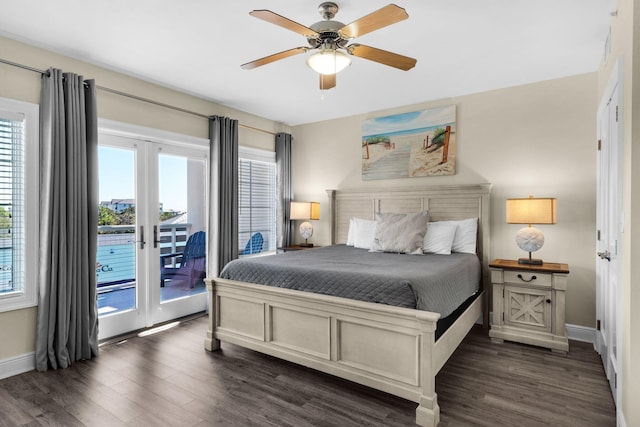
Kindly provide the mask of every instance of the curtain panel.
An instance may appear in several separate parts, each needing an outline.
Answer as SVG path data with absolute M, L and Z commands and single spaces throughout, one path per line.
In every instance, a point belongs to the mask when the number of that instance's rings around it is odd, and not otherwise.
M 97 246 L 98 198 L 97 154 L 98 142 L 95 82 L 74 74 L 51 68 L 42 80 L 40 138 L 40 231 L 39 300 L 36 345 L 36 369 L 40 371 L 67 367 L 74 361 L 91 358 L 98 355 L 98 323 L 95 267 Z
M 293 199 L 292 182 L 292 174 L 291 167 L 292 163 L 291 154 L 292 136 L 287 133 L 277 133 L 275 139 L 275 150 L 277 181 L 277 246 L 282 247 L 291 246 L 293 238 L 293 229 L 290 217 L 290 203 Z
M 207 273 L 208 277 L 216 277 L 228 262 L 238 257 L 238 160 L 238 121 L 226 117 L 212 116 L 209 121 L 210 125 L 210 140 L 209 213 L 208 266 Z

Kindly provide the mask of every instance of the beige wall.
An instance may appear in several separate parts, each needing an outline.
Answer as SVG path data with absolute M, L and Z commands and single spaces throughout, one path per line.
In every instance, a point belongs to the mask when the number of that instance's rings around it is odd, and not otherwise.
M 0 361 L 13 357 L 25 354 L 35 350 L 35 336 L 37 312 L 37 308 L 31 308 L 0 313 L 0 344 Z
M 558 198 L 558 225 L 540 227 L 546 236 L 546 245 L 537 254 L 545 260 L 570 263 L 571 272 L 567 300 L 567 322 L 594 327 L 595 313 L 594 233 L 595 225 L 595 158 L 594 143 L 596 106 L 610 73 L 611 60 L 597 73 L 533 84 L 296 127 L 292 130 L 293 140 L 295 198 L 302 200 L 317 200 L 323 203 L 323 218 L 317 226 L 313 241 L 321 245 L 329 242 L 325 189 L 356 187 L 488 182 L 493 183 L 492 206 L 492 257 L 515 258 L 523 255 L 513 241 L 518 226 L 504 224 L 504 198 L 519 196 L 554 196 Z M 362 121 L 368 118 L 450 104 L 457 104 L 458 132 L 458 171 L 456 176 L 363 182 L 360 177 L 360 142 Z M 632 86 L 633 71 L 639 72 L 640 44 L 632 45 L 633 21 L 640 27 L 640 8 L 633 9 L 633 0 L 618 0 L 618 17 L 612 18 L 612 57 L 624 56 L 625 95 L 624 100 L 624 163 L 625 219 L 623 290 L 623 409 L 628 425 L 640 425 L 640 407 L 631 403 L 640 401 L 640 365 L 630 361 L 640 359 L 640 312 L 632 313 L 631 308 L 640 306 L 640 287 L 632 285 L 631 277 L 640 277 L 640 263 L 631 264 L 634 253 L 640 253 L 640 226 L 632 218 L 640 209 L 640 199 L 631 197 L 635 188 L 640 186 L 640 150 L 633 150 L 633 122 L 640 123 L 640 109 L 632 110 L 633 100 L 640 100 L 640 85 Z M 289 130 L 277 123 L 63 56 L 0 37 L 0 54 L 2 58 L 43 69 L 53 66 L 95 78 L 98 84 L 206 114 L 226 115 L 238 119 L 243 124 L 276 132 Z M 206 138 L 209 129 L 205 120 L 103 92 L 98 92 L 99 117 Z M 36 308 L 0 313 L 0 360 L 34 351 Z M 39 103 L 40 77 L 35 73 L 0 64 L 0 96 Z M 251 147 L 273 149 L 273 136 L 240 128 L 240 144 Z
M 536 255 L 548 261 L 568 263 L 571 270 L 567 300 L 567 323 L 595 327 L 595 188 L 596 165 L 595 161 L 596 73 L 583 75 L 493 91 L 324 122 L 293 127 L 293 177 L 295 198 L 299 200 L 313 200 L 321 202 L 321 220 L 317 223 L 312 240 L 318 244 L 328 244 L 330 239 L 325 189 L 389 186 L 435 185 L 449 183 L 492 183 L 491 224 L 491 258 L 517 258 L 525 255 L 515 244 L 515 235 L 520 226 L 505 224 L 504 204 L 507 197 L 550 196 L 558 198 L 558 221 L 557 225 L 539 226 L 545 235 L 545 245 Z M 361 127 L 364 119 L 451 104 L 457 105 L 457 172 L 455 176 L 372 181 L 361 181 Z
M 0 58 L 40 69 L 54 67 L 95 79 L 98 85 L 126 92 L 208 115 L 223 115 L 238 119 L 241 124 L 275 132 L 288 130 L 278 123 L 222 106 L 212 102 L 178 92 L 115 72 L 5 38 L 0 37 Z M 208 123 L 206 119 L 189 115 L 98 90 L 97 97 L 98 117 L 204 138 L 208 138 Z M 35 350 L 35 321 L 37 308 L 0 313 L 0 360 L 21 355 Z M 0 63 L 0 96 L 39 104 L 41 84 L 39 74 Z M 239 141 L 241 145 L 274 151 L 274 136 L 269 134 L 246 129 L 241 127 L 239 131 Z
M 632 0 L 617 0 L 617 16 L 611 17 L 611 52 L 609 62 L 601 64 L 598 75 L 598 100 L 602 97 L 614 65 L 618 59 L 622 59 L 622 86 L 623 154 L 622 158 L 624 226 L 622 236 L 622 264 L 621 297 L 622 373 L 619 385 L 622 389 L 622 402 L 618 402 L 628 426 L 640 426 L 640 362 L 640 313 L 637 308 L 640 303 L 640 287 L 637 282 L 640 275 L 640 265 L 637 261 L 640 254 L 640 176 L 640 125 L 640 68 L 640 7 Z

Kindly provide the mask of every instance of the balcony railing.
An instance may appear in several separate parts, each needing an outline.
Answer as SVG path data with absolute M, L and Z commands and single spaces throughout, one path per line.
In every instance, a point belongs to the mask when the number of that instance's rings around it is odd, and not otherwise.
M 96 271 L 98 288 L 107 289 L 129 285 L 135 282 L 136 250 L 136 230 L 134 225 L 120 225 L 116 226 L 98 226 L 98 243 Z M 179 252 L 183 250 L 191 230 L 191 224 L 182 223 L 180 224 L 161 224 L 160 229 L 160 254 Z M 152 235 L 145 236 L 147 243 L 152 243 Z

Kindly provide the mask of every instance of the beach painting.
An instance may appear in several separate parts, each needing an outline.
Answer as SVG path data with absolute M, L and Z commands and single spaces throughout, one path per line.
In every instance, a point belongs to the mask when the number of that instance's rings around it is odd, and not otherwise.
M 456 149 L 456 105 L 448 106 L 370 119 L 363 122 L 362 145 L 362 180 L 372 180 L 417 177 L 449 175 L 455 175 Z

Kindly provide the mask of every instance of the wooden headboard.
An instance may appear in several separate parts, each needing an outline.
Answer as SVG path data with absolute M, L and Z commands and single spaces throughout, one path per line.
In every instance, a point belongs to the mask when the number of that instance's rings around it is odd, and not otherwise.
M 354 217 L 366 219 L 375 219 L 375 212 L 413 213 L 423 210 L 429 210 L 429 221 L 450 220 L 458 220 L 479 217 L 478 228 L 477 252 L 483 267 L 483 288 L 488 289 L 488 269 L 490 249 L 490 196 L 491 184 L 475 184 L 473 185 L 448 185 L 424 187 L 345 190 L 327 190 L 330 204 L 329 208 L 331 224 L 331 244 L 346 243 L 350 219 Z

